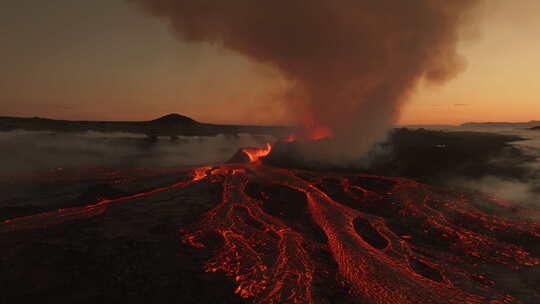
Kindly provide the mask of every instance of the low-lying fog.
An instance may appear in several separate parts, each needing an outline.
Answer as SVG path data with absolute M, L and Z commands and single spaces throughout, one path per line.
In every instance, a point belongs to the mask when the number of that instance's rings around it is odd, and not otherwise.
M 14 131 L 12 132 L 0 132 L 0 177 L 26 175 L 61 168 L 123 167 L 171 167 L 204 165 L 226 161 L 240 148 L 245 147 L 262 146 L 271 139 L 263 136 L 241 135 L 237 137 L 220 135 L 213 137 L 180 137 L 174 141 L 168 138 L 160 138 L 156 141 L 149 140 L 144 135 L 121 133 L 104 133 L 90 132 L 82 134 L 70 134 L 62 133 Z
M 463 179 L 458 179 L 449 181 L 449 185 L 478 191 L 495 196 L 502 199 L 522 205 L 524 204 L 537 209 L 539 205 L 538 197 L 540 197 L 540 130 L 532 130 L 523 128 L 509 127 L 489 127 L 458 127 L 428 128 L 430 129 L 448 131 L 461 131 L 484 132 L 508 135 L 515 135 L 526 139 L 527 140 L 511 143 L 516 147 L 523 151 L 529 155 L 536 157 L 536 161 L 524 165 L 528 166 L 531 172 L 530 177 L 525 180 L 521 179 L 514 179 L 502 178 L 498 176 L 487 176 L 479 180 Z M 540 215 L 536 214 L 534 215 L 528 215 L 540 220 Z
M 143 135 L 120 133 L 109 134 L 93 132 L 81 134 L 57 134 L 50 132 L 36 132 L 14 131 L 12 132 L 0 132 L 0 178 L 22 176 L 62 168 L 88 168 L 175 167 L 205 165 L 227 161 L 238 149 L 246 147 L 262 147 L 265 142 L 272 141 L 272 137 L 243 135 L 237 137 L 220 135 L 215 137 L 181 137 L 176 140 L 161 138 L 153 142 Z M 485 127 L 468 128 L 464 127 L 446 127 L 444 128 L 427 128 L 448 131 L 472 131 L 516 135 L 529 140 L 512 143 L 527 153 L 538 157 L 538 161 L 527 164 L 533 173 L 529 179 L 510 179 L 497 176 L 486 176 L 481 179 L 458 178 L 448 181 L 448 186 L 471 189 L 494 195 L 500 198 L 521 204 L 537 204 L 537 198 L 540 193 L 540 131 L 535 131 L 517 128 Z

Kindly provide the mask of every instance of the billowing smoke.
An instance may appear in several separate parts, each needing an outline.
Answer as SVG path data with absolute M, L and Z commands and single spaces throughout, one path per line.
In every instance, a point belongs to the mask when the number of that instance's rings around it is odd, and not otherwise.
M 282 0 L 264 1 L 242 0 L 128 0 L 138 3 L 151 14 L 168 19 L 177 33 L 186 41 L 215 43 L 240 53 L 256 61 L 268 64 L 279 70 L 291 82 L 291 90 L 287 95 L 286 105 L 298 120 L 306 126 L 324 126 L 332 129 L 336 137 L 327 149 L 317 149 L 321 157 L 343 158 L 364 151 L 396 121 L 400 106 L 422 78 L 428 82 L 444 82 L 463 69 L 463 62 L 456 52 L 459 28 L 470 11 L 480 0 L 421 0 L 407 1 L 385 0 Z

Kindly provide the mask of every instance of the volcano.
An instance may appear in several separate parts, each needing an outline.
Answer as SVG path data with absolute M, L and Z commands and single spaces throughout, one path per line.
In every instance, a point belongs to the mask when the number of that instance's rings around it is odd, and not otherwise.
M 228 163 L 169 172 L 165 178 L 149 177 L 115 178 L 95 196 L 80 196 L 96 198 L 93 203 L 2 220 L 0 227 L 0 240 L 3 244 L 4 286 L 8 287 L 2 294 L 5 300 L 29 299 L 56 294 L 55 303 L 121 299 L 135 302 L 175 301 L 185 303 L 348 303 L 538 303 L 540 299 L 540 224 L 532 222 L 498 216 L 512 209 L 505 202 L 489 197 L 464 195 L 435 188 L 410 179 L 354 173 L 338 173 L 276 167 L 264 159 L 280 159 L 275 153 L 295 150 L 282 142 L 276 150 L 271 147 L 241 149 Z M 43 258 L 28 258 L 37 250 Z M 101 271 L 97 265 L 109 265 Z
M 150 121 L 150 123 L 155 124 L 164 124 L 169 125 L 173 124 L 182 125 L 192 125 L 197 124 L 197 122 L 189 117 L 174 113 L 173 113 L 161 117 L 154 120 Z

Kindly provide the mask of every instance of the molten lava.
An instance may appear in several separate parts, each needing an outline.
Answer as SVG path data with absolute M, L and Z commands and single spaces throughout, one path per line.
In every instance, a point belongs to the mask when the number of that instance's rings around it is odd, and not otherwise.
M 310 128 L 308 136 L 309 141 L 310 140 L 319 140 L 330 137 L 334 134 L 333 133 L 331 129 L 327 127 L 323 126 L 315 126 L 311 128 Z
M 297 141 L 297 139 L 296 135 L 292 134 L 289 135 L 289 136 L 283 139 L 282 140 L 282 141 L 287 142 L 293 142 Z
M 0 225 L 0 233 L 22 229 L 41 228 L 70 220 L 103 215 L 107 206 L 198 182 L 221 183 L 223 187 L 222 199 L 191 227 L 179 227 L 180 238 L 185 243 L 207 251 L 208 241 L 218 236 L 222 246 L 211 251 L 213 256 L 204 266 L 204 271 L 223 273 L 236 283 L 235 293 L 256 303 L 329 303 L 324 298 L 325 288 L 342 288 L 351 303 L 494 303 L 520 303 L 515 294 L 504 288 L 500 273 L 511 273 L 540 265 L 540 258 L 523 245 L 513 242 L 517 237 L 538 241 L 540 237 L 540 226 L 535 223 L 500 217 L 481 210 L 474 202 L 479 199 L 448 193 L 408 179 L 383 177 L 363 174 L 336 174 L 284 169 L 267 166 L 257 160 L 271 152 L 268 144 L 265 149 L 243 149 L 252 162 L 228 164 L 193 169 L 189 179 L 172 185 L 112 200 L 103 200 L 84 207 L 71 208 L 3 221 Z M 502 208 L 500 203 L 487 201 Z
M 299 134 L 291 134 L 287 137 L 280 141 L 286 142 L 305 141 L 309 141 L 325 139 L 333 136 L 333 132 L 330 128 L 312 123 L 310 123 L 305 125 L 304 129 L 299 132 Z
M 268 155 L 271 151 L 272 147 L 270 143 L 266 143 L 266 147 L 262 149 L 258 148 L 245 148 L 241 150 L 241 151 L 247 155 L 250 161 L 251 162 L 255 162 L 259 161 L 259 159 Z

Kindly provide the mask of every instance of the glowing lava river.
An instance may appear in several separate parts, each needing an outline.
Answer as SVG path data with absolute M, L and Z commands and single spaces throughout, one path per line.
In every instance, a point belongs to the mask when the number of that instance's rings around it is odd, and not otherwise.
M 504 211 L 504 204 L 493 199 L 471 197 L 447 192 L 407 179 L 343 173 L 326 173 L 271 167 L 257 159 L 270 152 L 268 146 L 266 151 L 256 151 L 256 156 L 251 155 L 249 163 L 232 163 L 191 169 L 182 181 L 142 192 L 99 201 L 86 206 L 72 207 L 4 220 L 0 225 L 0 235 L 8 235 L 23 231 L 51 229 L 57 225 L 108 216 L 108 208 L 137 202 L 141 198 L 155 196 L 196 184 L 214 184 L 219 186 L 221 200 L 216 201 L 188 225 L 176 228 L 176 237 L 194 252 L 205 252 L 206 260 L 199 268 L 201 272 L 216 273 L 227 278 L 235 287 L 229 291 L 250 303 L 539 303 L 540 227 L 537 223 L 502 217 L 492 210 Z M 329 289 L 341 290 L 338 298 Z M 177 209 L 185 202 L 176 199 Z M 493 208 L 481 208 L 491 203 Z M 217 299 L 215 303 L 226 303 Z

